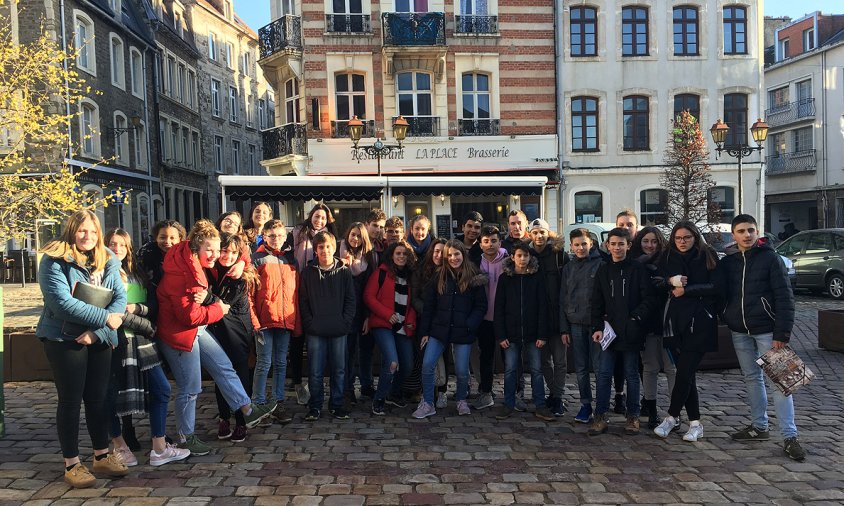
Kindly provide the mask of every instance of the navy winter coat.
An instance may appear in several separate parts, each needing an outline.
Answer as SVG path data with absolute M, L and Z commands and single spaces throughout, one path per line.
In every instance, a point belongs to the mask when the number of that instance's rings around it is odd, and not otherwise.
M 419 331 L 421 336 L 431 336 L 446 344 L 472 344 L 476 337 L 476 332 L 483 319 L 487 309 L 487 301 L 485 288 L 488 278 L 485 274 L 477 274 L 470 282 L 466 292 L 460 293 L 454 278 L 448 275 L 444 292 L 440 294 L 437 289 L 438 282 L 432 283 L 425 294 L 421 325 Z

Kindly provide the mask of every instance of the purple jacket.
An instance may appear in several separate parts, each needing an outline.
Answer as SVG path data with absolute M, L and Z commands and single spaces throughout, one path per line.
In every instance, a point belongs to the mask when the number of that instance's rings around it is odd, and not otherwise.
M 508 253 L 506 249 L 500 248 L 495 258 L 492 262 L 488 261 L 485 256 L 482 255 L 480 267 L 482 272 L 488 274 L 489 281 L 485 288 L 487 296 L 487 301 L 495 301 L 496 291 L 498 283 L 498 279 L 503 271 L 503 263 L 504 259 L 508 258 Z M 494 302 L 488 304 L 484 320 L 489 321 L 494 321 Z

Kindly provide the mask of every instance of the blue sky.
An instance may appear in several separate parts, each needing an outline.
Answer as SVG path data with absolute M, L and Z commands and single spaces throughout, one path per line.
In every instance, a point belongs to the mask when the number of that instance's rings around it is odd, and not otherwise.
M 844 13 L 844 3 L 840 0 L 808 0 L 805 4 L 799 0 L 764 0 L 765 16 L 789 16 L 794 19 L 801 17 L 805 14 L 819 10 L 827 14 L 839 14 Z M 238 15 L 252 28 L 256 31 L 270 21 L 270 11 L 269 0 L 235 0 L 235 9 Z

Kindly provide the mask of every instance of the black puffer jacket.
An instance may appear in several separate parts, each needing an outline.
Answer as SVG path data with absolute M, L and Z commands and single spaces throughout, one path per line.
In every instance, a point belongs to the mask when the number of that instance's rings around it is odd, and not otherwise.
M 676 275 L 687 276 L 687 284 L 684 288 L 684 293 L 681 297 L 668 296 L 663 329 L 666 336 L 664 343 L 666 347 L 683 351 L 708 352 L 717 350 L 717 323 L 715 303 L 716 290 L 714 282 L 714 271 L 707 270 L 706 257 L 699 254 L 699 249 L 696 247 L 684 254 L 670 248 L 666 253 L 663 262 L 663 268 L 666 280 Z M 666 285 L 666 291 L 672 288 Z
M 324 270 L 314 263 L 309 264 L 301 274 L 299 292 L 299 308 L 301 315 L 303 331 L 307 335 L 322 337 L 339 337 L 347 335 L 351 330 L 356 311 L 356 300 L 354 283 L 350 269 L 341 262 L 335 259 L 332 269 Z
M 205 302 L 213 305 L 218 299 L 231 306 L 229 311 L 221 320 L 209 325 L 209 329 L 218 340 L 244 347 L 247 351 L 252 343 L 255 329 L 253 324 L 246 282 L 242 279 L 235 279 L 226 275 L 228 268 L 223 267 L 218 264 L 212 269 L 205 269 L 206 275 L 209 281 L 212 299 Z
M 575 257 L 568 261 L 561 271 L 560 294 L 560 333 L 571 333 L 571 324 L 591 325 L 591 300 L 594 287 L 595 277 L 598 269 L 604 262 L 596 249 L 591 249 L 587 257 L 582 259 Z
M 447 277 L 444 293 L 440 294 L 437 289 L 437 282 L 433 282 L 425 294 L 420 336 L 431 336 L 446 344 L 472 344 L 476 337 L 476 332 L 484 317 L 487 307 L 485 285 L 488 281 L 488 277 L 484 274 L 477 274 L 469 281 L 469 286 L 465 292 L 459 292 L 455 279 L 451 276 Z M 435 276 L 439 275 L 438 271 Z
M 670 289 L 667 285 L 663 268 L 662 255 L 658 253 L 654 255 L 641 254 L 636 260 L 644 266 L 649 276 L 654 291 L 655 301 L 655 313 L 654 317 L 650 318 L 645 322 L 644 329 L 647 335 L 656 334 L 654 335 L 663 336 L 663 320 L 662 316 L 668 298 L 668 294 Z
M 535 250 L 534 245 L 530 245 L 531 254 L 539 260 L 539 273 L 544 277 L 546 293 L 548 298 L 547 315 L 549 322 L 549 331 L 554 334 L 560 334 L 559 322 L 560 316 L 560 287 L 562 270 L 569 260 L 569 256 L 564 250 L 564 241 L 558 237 L 549 237 L 545 246 L 541 252 Z
M 628 258 L 618 262 L 605 263 L 598 268 L 592 300 L 592 332 L 604 330 L 604 319 L 612 326 L 617 336 L 608 349 L 612 351 L 641 351 L 644 346 L 646 332 L 644 324 L 653 316 L 656 300 L 649 275 L 642 264 Z
M 755 246 L 744 252 L 740 252 L 737 248 L 728 248 L 727 255 L 720 261 L 716 270 L 716 283 L 719 290 L 723 321 L 732 331 L 753 334 L 773 333 L 773 340 L 788 343 L 794 322 L 794 298 L 785 267 L 780 257 L 767 242 Z
M 494 327 L 496 340 L 500 342 L 506 339 L 512 342 L 532 342 L 538 339 L 545 341 L 552 337 L 549 332 L 547 322 L 547 297 L 545 297 L 544 279 L 538 272 L 538 262 L 536 257 L 531 257 L 525 274 L 516 274 L 514 261 L 508 257 L 503 260 L 503 271 L 498 280 L 495 298 Z

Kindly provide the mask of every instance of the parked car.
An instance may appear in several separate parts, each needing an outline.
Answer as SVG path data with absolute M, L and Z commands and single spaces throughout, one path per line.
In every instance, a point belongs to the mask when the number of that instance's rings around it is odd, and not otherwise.
M 833 299 L 844 299 L 844 228 L 825 229 L 811 230 L 800 232 L 787 239 L 776 247 L 777 252 L 793 261 L 796 273 L 796 277 L 794 285 L 798 288 L 806 288 L 816 294 L 826 290 Z

